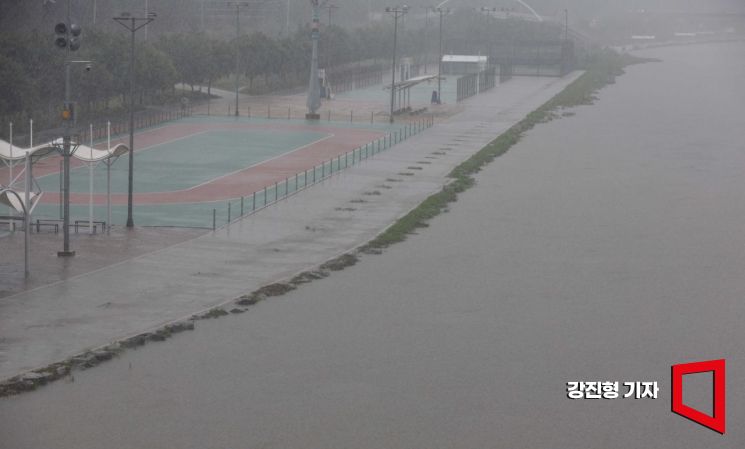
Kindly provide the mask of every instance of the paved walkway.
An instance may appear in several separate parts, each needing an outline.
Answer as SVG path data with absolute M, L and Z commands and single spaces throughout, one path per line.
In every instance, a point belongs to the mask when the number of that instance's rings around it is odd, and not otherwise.
M 443 185 L 451 169 L 561 90 L 580 74 L 576 74 L 560 79 L 516 78 L 492 91 L 466 100 L 463 112 L 358 166 L 344 171 L 325 182 L 229 227 L 94 271 L 15 295 L 0 299 L 0 380 L 61 360 L 80 352 L 183 318 L 304 270 L 364 243 Z M 377 189 L 382 195 L 364 195 Z

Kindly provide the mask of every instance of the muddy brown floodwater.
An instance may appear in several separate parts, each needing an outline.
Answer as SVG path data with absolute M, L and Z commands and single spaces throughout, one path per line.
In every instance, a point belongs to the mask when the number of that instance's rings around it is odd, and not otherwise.
M 745 448 L 745 294 L 745 86 L 745 44 L 715 44 L 645 51 L 665 62 L 636 66 L 600 94 L 598 104 L 576 109 L 576 115 L 539 126 L 519 144 L 478 175 L 478 184 L 424 231 L 378 256 L 365 256 L 358 265 L 253 307 L 248 313 L 200 323 L 196 331 L 128 353 L 120 359 L 31 393 L 0 400 L 0 447 L 9 449 L 164 448 L 345 448 L 593 448 Z M 722 436 L 670 413 L 670 366 L 675 363 L 727 358 L 728 433 Z M 567 400 L 566 381 L 607 381 L 658 381 L 659 399 Z M 705 378 L 686 383 L 686 402 L 705 409 L 710 391 Z

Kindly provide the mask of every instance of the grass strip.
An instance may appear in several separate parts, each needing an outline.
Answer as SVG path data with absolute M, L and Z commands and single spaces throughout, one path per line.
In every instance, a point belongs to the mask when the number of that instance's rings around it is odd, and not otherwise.
M 457 200 L 458 194 L 474 186 L 476 182 L 472 175 L 479 172 L 484 166 L 505 153 L 513 146 L 530 130 L 540 123 L 544 123 L 560 117 L 560 110 L 577 106 L 594 104 L 597 92 L 606 86 L 614 83 L 617 77 L 625 73 L 625 67 L 656 60 L 636 57 L 626 54 L 621 55 L 611 51 L 604 51 L 594 57 L 584 74 L 547 102 L 513 126 L 471 157 L 453 169 L 447 176 L 452 179 L 438 192 L 428 197 L 418 206 L 392 225 L 361 249 L 380 249 L 405 240 L 407 236 L 420 228 L 427 227 L 427 222 L 447 208 L 448 204 Z

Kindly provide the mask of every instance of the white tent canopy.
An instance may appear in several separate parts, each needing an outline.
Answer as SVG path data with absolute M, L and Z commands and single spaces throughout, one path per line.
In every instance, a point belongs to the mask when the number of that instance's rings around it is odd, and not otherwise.
M 62 137 L 49 143 L 27 148 L 12 146 L 11 143 L 0 139 L 0 161 L 7 163 L 14 163 L 24 160 L 28 151 L 30 156 L 45 156 L 55 151 L 62 146 L 63 142 Z M 118 157 L 124 154 L 129 150 L 127 146 L 123 144 L 117 144 L 113 148 L 106 150 L 97 149 L 84 145 L 72 141 L 72 145 L 77 146 L 77 149 L 73 155 L 75 158 L 87 163 L 98 162 L 108 159 Z
M 25 204 L 25 191 L 13 191 L 6 189 L 0 190 L 0 205 L 10 206 L 16 213 L 23 215 L 28 207 Z M 29 198 L 31 205 L 31 209 L 32 211 L 36 203 L 35 199 L 40 195 L 36 192 L 29 192 Z

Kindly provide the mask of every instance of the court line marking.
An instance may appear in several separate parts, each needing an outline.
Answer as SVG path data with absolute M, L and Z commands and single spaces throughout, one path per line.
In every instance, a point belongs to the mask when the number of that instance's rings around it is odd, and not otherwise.
M 211 131 L 205 129 L 205 131 L 201 131 L 191 134 L 173 139 L 136 150 L 135 149 L 135 154 L 145 151 L 147 151 L 159 146 L 164 145 L 170 144 L 185 139 L 197 136 Z M 59 175 L 60 171 L 58 169 L 57 171 L 46 174 L 39 177 L 36 179 L 42 179 L 49 176 L 55 175 Z M 87 170 L 87 166 L 83 165 L 84 166 L 71 167 L 71 171 L 83 169 Z
M 152 192 L 155 193 L 166 193 L 187 192 L 212 183 L 220 179 L 231 176 L 238 173 L 272 161 L 294 153 L 311 146 L 329 139 L 336 137 L 336 134 L 332 133 L 324 137 L 286 152 L 265 160 L 222 175 L 186 189 L 171 191 Z

